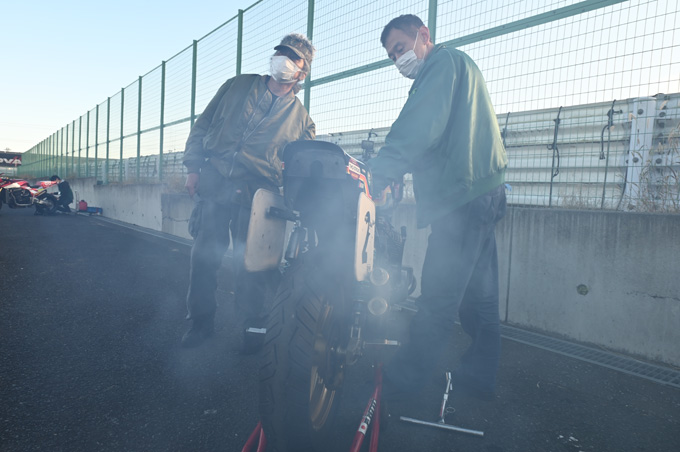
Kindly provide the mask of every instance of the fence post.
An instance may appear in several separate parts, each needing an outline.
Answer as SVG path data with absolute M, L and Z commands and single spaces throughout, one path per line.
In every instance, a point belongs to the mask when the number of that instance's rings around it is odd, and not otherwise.
M 43 175 L 49 172 L 51 168 L 52 162 L 51 163 L 52 155 L 52 142 L 51 135 L 47 138 L 46 147 L 46 167 L 44 173 L 43 171 Z
M 60 177 L 66 178 L 67 169 L 68 163 L 68 159 L 69 151 L 68 153 L 69 133 L 69 125 L 67 124 L 63 129 L 64 136 L 63 138 L 62 167 L 59 173 Z
M 53 167 L 51 173 L 52 174 L 56 173 L 58 171 L 59 161 L 59 147 L 58 143 L 59 137 L 59 132 L 58 130 L 54 132 L 53 149 L 54 160 L 53 161 Z
M 197 72 L 197 40 L 194 39 L 192 49 L 193 53 L 192 58 L 192 73 L 191 92 L 190 121 L 191 127 L 192 129 L 195 121 L 196 88 Z
M 107 115 L 106 138 L 106 152 L 105 169 L 105 173 L 103 179 L 104 183 L 108 185 L 109 179 L 108 181 L 109 169 L 109 161 L 110 139 L 110 102 L 111 98 L 109 96 L 107 99 Z
M 121 90 L 121 102 L 120 133 L 120 139 L 119 162 L 119 183 L 122 183 L 123 179 L 123 164 L 124 126 L 124 95 L 125 89 L 124 86 Z
M 243 33 L 243 18 L 244 12 L 241 8 L 238 11 L 238 26 L 237 45 L 236 68 L 236 75 L 241 75 L 242 55 Z
M 86 141 L 86 177 L 89 177 L 90 170 L 89 163 L 89 150 L 90 146 L 89 143 L 90 133 L 89 135 L 90 127 L 90 111 L 89 109 L 87 114 Z
M 61 142 L 62 149 L 61 156 L 61 163 L 59 171 L 57 174 L 61 177 L 65 177 L 67 164 L 68 152 L 68 124 L 67 126 L 62 127 L 61 131 L 62 135 Z
M 63 127 L 58 131 L 59 139 L 58 144 L 60 148 L 58 154 L 59 158 L 58 159 L 58 163 L 57 170 L 56 174 L 62 174 L 63 165 L 64 149 L 64 132 Z
M 429 0 L 428 19 L 428 25 L 430 36 L 430 40 L 435 44 L 436 34 L 437 14 L 438 0 Z
M 166 69 L 166 61 L 162 61 L 161 84 L 160 114 L 160 119 L 159 156 L 159 182 L 163 182 L 163 159 L 164 137 L 164 115 L 165 93 Z
M 71 160 L 70 171 L 72 174 L 74 170 L 75 158 L 75 120 L 73 120 L 72 123 L 72 141 L 71 139 L 72 145 L 72 149 Z
M 59 173 L 60 177 L 68 177 L 66 176 L 68 161 L 68 154 L 69 132 L 68 124 L 62 128 L 63 134 L 63 138 L 62 143 L 63 141 L 62 158 L 62 167 Z
M 313 39 L 314 8 L 315 6 L 314 0 L 308 0 L 308 11 L 307 32 L 307 36 L 310 41 L 314 40 Z M 309 114 L 310 109 L 311 97 L 311 66 L 310 68 L 310 73 L 306 77 L 305 86 L 304 101 L 304 105 Z
M 79 118 L 79 146 L 77 170 L 78 177 L 82 176 L 81 175 L 81 169 L 82 147 L 82 114 Z
M 141 122 L 142 100 L 142 76 L 139 76 L 138 81 L 138 101 L 137 124 L 137 140 L 136 177 L 137 183 L 139 183 L 140 177 L 141 153 Z
M 98 134 L 99 128 L 99 103 L 96 107 L 95 128 L 95 147 L 94 166 L 94 170 L 95 182 L 97 182 L 99 177 L 98 170 L 98 152 L 99 138 Z
M 53 133 L 52 147 L 53 157 L 53 161 L 51 169 L 50 174 L 54 174 L 58 169 L 58 130 Z

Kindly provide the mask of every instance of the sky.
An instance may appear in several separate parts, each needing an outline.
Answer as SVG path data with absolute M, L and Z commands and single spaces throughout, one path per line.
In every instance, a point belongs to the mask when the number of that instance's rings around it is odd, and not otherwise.
M 3 44 L 0 53 L 0 152 L 24 152 L 57 130 L 160 64 L 236 15 L 239 9 L 245 9 L 258 0 L 146 0 L 86 1 L 82 0 L 42 1 L 0 1 L 0 38 Z

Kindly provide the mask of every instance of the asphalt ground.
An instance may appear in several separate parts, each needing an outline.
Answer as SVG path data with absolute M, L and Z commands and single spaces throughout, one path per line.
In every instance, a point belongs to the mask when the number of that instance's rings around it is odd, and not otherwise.
M 184 300 L 188 281 L 189 246 L 90 217 L 77 215 L 35 216 L 29 209 L 9 210 L 5 205 L 0 214 L 0 451 L 240 451 L 257 422 L 257 356 L 238 355 L 231 301 L 228 265 L 221 272 L 215 337 L 198 349 L 181 349 L 178 342 L 186 328 Z M 504 339 L 497 398 L 491 403 L 456 397 L 449 403 L 456 411 L 445 418 L 448 424 L 486 432 L 484 438 L 400 422 L 398 414 L 436 422 L 445 384 L 444 371 L 455 368 L 455 361 L 467 344 L 467 337 L 457 328 L 449 352 L 432 374 L 432 383 L 413 404 L 390 407 L 391 418 L 382 424 L 380 452 L 444 451 L 476 451 L 495 452 L 530 451 L 680 451 L 680 389 Z M 369 355 L 349 370 L 334 433 L 327 444 L 327 452 L 347 451 L 371 392 L 372 360 Z M 400 339 L 408 319 L 407 314 L 395 314 L 395 338 Z

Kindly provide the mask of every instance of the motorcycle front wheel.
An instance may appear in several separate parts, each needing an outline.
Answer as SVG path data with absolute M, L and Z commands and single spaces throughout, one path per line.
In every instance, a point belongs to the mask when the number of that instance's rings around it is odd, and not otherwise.
M 36 204 L 35 208 L 37 213 L 51 215 L 55 213 L 58 207 L 58 201 L 55 195 L 47 194 L 42 197 L 38 198 L 41 202 L 40 204 Z
M 278 452 L 304 452 L 324 450 L 323 443 L 329 432 L 338 407 L 344 373 L 344 359 L 340 351 L 347 342 L 348 328 L 342 314 L 342 285 L 329 273 L 324 274 L 318 266 L 309 261 L 294 263 L 283 276 L 279 289 L 269 312 L 259 378 L 259 407 L 260 417 L 267 440 L 267 450 Z

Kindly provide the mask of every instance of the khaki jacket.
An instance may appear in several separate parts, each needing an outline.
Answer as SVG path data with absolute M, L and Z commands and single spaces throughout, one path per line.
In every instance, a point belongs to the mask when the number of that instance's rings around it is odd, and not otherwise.
M 315 139 L 315 125 L 302 104 L 292 91 L 282 97 L 275 97 L 267 87 L 268 76 L 245 74 L 230 79 L 221 87 L 195 123 L 187 140 L 183 158 L 183 162 L 190 172 L 199 172 L 200 168 L 209 163 L 225 177 L 235 180 L 264 178 L 277 186 L 282 186 L 282 150 L 290 141 Z

